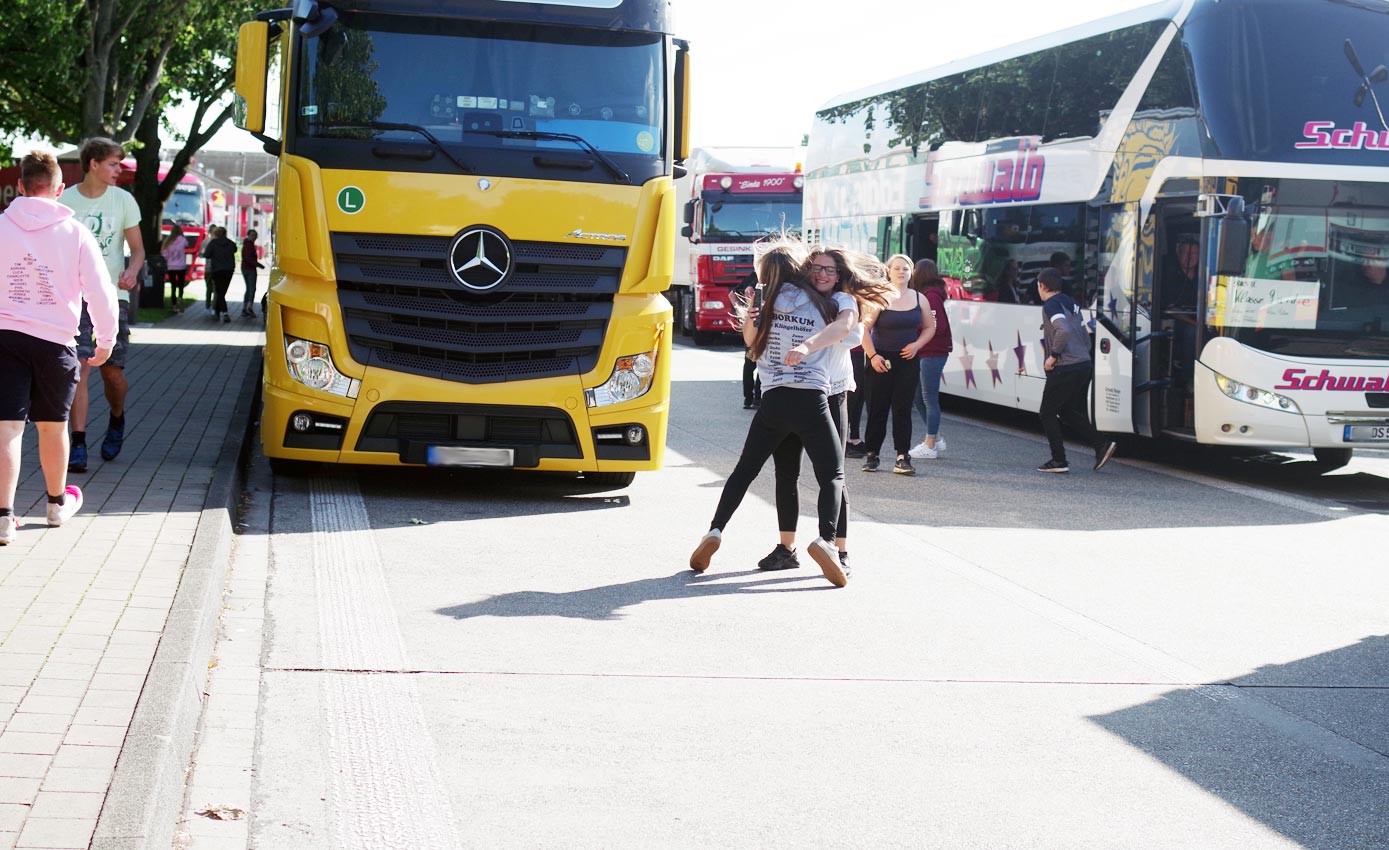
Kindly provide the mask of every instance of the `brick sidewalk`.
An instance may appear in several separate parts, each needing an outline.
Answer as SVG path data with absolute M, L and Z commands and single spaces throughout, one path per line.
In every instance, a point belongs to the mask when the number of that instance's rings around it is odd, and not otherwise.
M 26 429 L 15 511 L 21 520 L 16 542 L 0 550 L 0 849 L 85 850 L 89 847 L 181 581 L 219 461 L 226 466 L 225 442 L 236 435 L 232 413 L 264 339 L 260 320 L 234 319 L 233 324 L 214 324 L 199 305 L 156 326 L 133 328 L 125 446 L 116 461 L 103 462 L 98 451 L 109 414 L 98 376 L 92 381 L 88 473 L 68 476 L 85 491 L 84 508 L 62 528 L 48 529 L 34 428 Z

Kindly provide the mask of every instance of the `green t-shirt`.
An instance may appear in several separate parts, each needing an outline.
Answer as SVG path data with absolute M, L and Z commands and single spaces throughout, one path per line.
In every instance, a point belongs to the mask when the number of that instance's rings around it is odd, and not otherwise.
M 77 186 L 65 188 L 58 201 L 74 210 L 75 218 L 86 226 L 95 236 L 108 268 L 112 284 L 116 286 L 120 274 L 125 267 L 125 244 L 123 236 L 126 229 L 139 225 L 141 216 L 138 205 L 131 193 L 111 186 L 99 197 L 95 199 L 84 197 Z M 118 289 L 118 298 L 122 301 L 129 301 L 130 291 Z

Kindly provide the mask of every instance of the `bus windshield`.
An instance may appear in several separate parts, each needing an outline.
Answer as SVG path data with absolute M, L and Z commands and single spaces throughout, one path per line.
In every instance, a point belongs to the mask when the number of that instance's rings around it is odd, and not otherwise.
M 734 242 L 741 241 L 754 241 L 767 235 L 784 231 L 799 233 L 802 224 L 801 217 L 802 210 L 800 202 L 756 201 L 743 201 L 711 200 L 705 202 L 702 232 L 705 239 Z
M 193 184 L 179 184 L 164 206 L 163 216 L 164 223 L 185 226 L 202 226 L 204 222 L 202 188 Z
M 1293 356 L 1359 359 L 1389 358 L 1389 209 L 1344 207 L 1308 208 L 1270 206 L 1261 208 L 1254 218 L 1254 234 L 1244 277 L 1216 278 L 1209 315 L 1214 332 L 1233 338 L 1256 349 Z
M 488 168 L 487 150 L 570 151 L 581 157 L 585 149 L 569 140 L 521 138 L 524 133 L 561 133 L 579 137 L 603 153 L 657 160 L 664 154 L 663 41 L 659 34 L 396 16 L 345 12 L 329 31 L 318 38 L 301 40 L 304 61 L 298 84 L 297 131 L 301 138 L 364 140 L 425 143 L 420 133 L 404 129 L 382 129 L 363 125 L 413 125 L 426 130 L 474 168 Z

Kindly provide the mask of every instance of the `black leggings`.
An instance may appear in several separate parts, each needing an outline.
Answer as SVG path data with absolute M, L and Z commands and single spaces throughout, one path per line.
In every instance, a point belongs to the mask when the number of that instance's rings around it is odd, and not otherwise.
M 230 270 L 224 271 L 215 271 L 208 273 L 212 283 L 210 290 L 213 294 L 213 301 L 212 305 L 215 312 L 220 314 L 228 312 L 226 300 L 226 295 L 234 272 Z
M 775 387 L 764 392 L 761 403 L 753 419 L 739 460 L 726 482 L 710 527 L 722 531 L 740 504 L 749 487 L 778 446 L 791 434 L 799 438 L 811 460 L 820 490 L 817 505 L 819 536 L 832 542 L 841 508 L 843 485 L 843 458 L 841 441 L 831 417 L 826 394 L 816 390 Z
M 776 485 L 775 490 L 779 531 L 793 533 L 797 530 L 799 514 L 799 494 L 798 483 L 803 445 L 797 435 L 793 434 L 786 437 L 773 452 Z M 844 447 L 847 424 L 847 392 L 828 396 L 828 404 L 831 418 L 839 434 L 841 451 Z M 836 526 L 835 538 L 846 538 L 848 505 L 847 486 L 842 491 L 841 506 Z
M 865 371 L 866 367 L 864 351 L 860 348 L 855 348 L 850 351 L 850 357 L 855 385 L 857 389 L 847 394 L 847 415 L 849 440 L 854 441 L 860 440 L 860 424 L 866 399 Z
M 757 372 L 757 366 L 756 361 L 745 356 L 744 358 L 742 378 L 744 399 L 745 403 L 751 403 L 760 399 L 761 395 L 761 386 L 760 377 Z
M 868 417 L 865 435 L 866 451 L 877 454 L 885 441 L 889 410 L 891 414 L 894 445 L 897 454 L 906 454 L 911 447 L 913 403 L 917 394 L 920 380 L 919 365 L 915 359 L 907 360 L 897 353 L 881 354 L 893 366 L 887 373 L 881 373 L 870 367 L 866 371 Z
M 170 287 L 170 294 L 174 301 L 174 306 L 177 306 L 181 301 L 186 284 L 187 268 L 183 269 L 169 269 L 166 273 L 166 277 Z

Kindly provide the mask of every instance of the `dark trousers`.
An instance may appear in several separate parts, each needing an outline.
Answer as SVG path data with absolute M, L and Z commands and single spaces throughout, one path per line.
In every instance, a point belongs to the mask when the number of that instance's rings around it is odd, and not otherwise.
M 243 300 L 243 312 L 250 310 L 252 304 L 255 298 L 257 282 L 257 268 L 242 268 L 242 274 L 245 285 L 245 292 Z
M 1087 408 L 1088 390 L 1091 378 L 1089 368 L 1048 372 L 1040 405 L 1039 414 L 1043 430 L 1049 442 L 1052 460 L 1061 463 L 1067 462 L 1062 429 L 1063 424 L 1089 446 L 1098 447 L 1100 443 L 1100 436 L 1090 421 Z
M 171 296 L 174 301 L 174 306 L 178 306 L 182 299 L 187 277 L 187 269 L 170 269 L 166 272 L 166 276 L 169 283 Z
M 758 375 L 755 361 L 745 356 L 743 365 L 742 380 L 744 403 L 751 403 L 761 399 L 761 383 Z
M 775 480 L 775 498 L 779 530 L 785 532 L 796 532 L 799 516 L 799 492 L 798 483 L 803 445 L 799 437 L 793 434 L 785 438 L 773 453 Z M 841 452 L 844 447 L 847 424 L 847 393 L 840 393 L 827 397 L 830 414 L 839 436 Z M 846 487 L 842 490 L 841 505 L 834 536 L 838 538 L 847 537 L 847 515 L 849 502 Z
M 811 460 L 819 488 L 817 504 L 819 536 L 832 541 L 841 507 L 843 484 L 843 458 L 841 441 L 831 418 L 826 394 L 815 390 L 776 387 L 764 392 L 762 402 L 753 418 L 740 457 L 725 484 L 710 528 L 724 530 L 752 483 L 776 448 L 791 434 L 798 436 Z
M 870 367 L 865 370 L 868 393 L 867 405 L 868 417 L 864 440 L 866 451 L 877 454 L 885 440 L 889 415 L 891 415 L 894 446 L 897 455 L 906 454 L 911 447 L 913 404 L 917 396 L 920 378 L 917 361 L 905 359 L 898 353 L 881 354 L 893 366 L 887 373 L 881 373 Z
M 855 348 L 850 351 L 850 357 L 856 390 L 848 393 L 847 404 L 847 416 L 849 441 L 858 441 L 860 437 L 860 424 L 866 399 L 865 374 L 865 356 L 862 348 Z
M 226 294 L 230 284 L 233 274 L 232 270 L 208 272 L 208 276 L 211 283 L 210 289 L 213 294 L 213 308 L 216 313 L 227 313 Z

